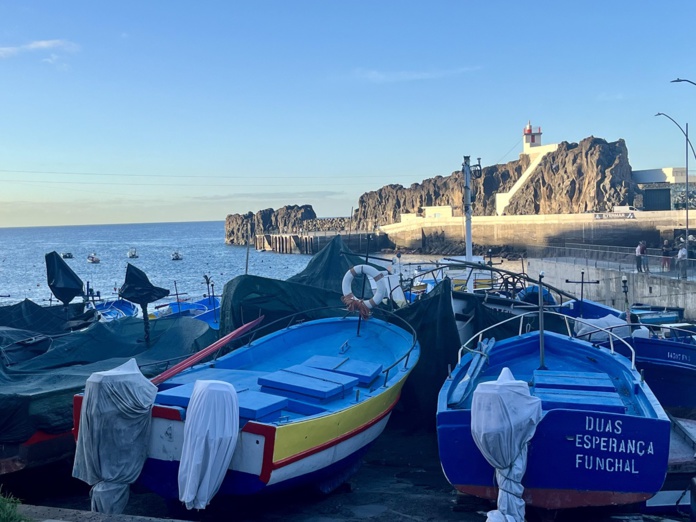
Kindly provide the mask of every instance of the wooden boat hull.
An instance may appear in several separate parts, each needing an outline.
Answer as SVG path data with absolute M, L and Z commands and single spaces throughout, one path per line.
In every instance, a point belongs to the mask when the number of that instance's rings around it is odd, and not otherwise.
M 360 324 L 360 336 L 356 335 L 357 318 L 330 318 L 296 325 L 267 336 L 212 363 L 205 363 L 162 383 L 154 405 L 146 461 L 138 480 L 139 484 L 166 498 L 179 498 L 178 473 L 184 440 L 186 412 L 191 391 L 197 380 L 224 380 L 233 384 L 239 390 L 240 430 L 232 460 L 227 470 L 218 494 L 229 495 L 245 495 L 288 488 L 303 484 L 313 484 L 323 491 L 334 489 L 356 470 L 361 456 L 384 429 L 408 376 L 418 360 L 420 351 L 413 335 L 398 327 L 373 318 Z M 306 379 L 304 371 L 318 376 Z M 286 389 L 284 379 L 290 379 L 291 385 Z
M 628 504 L 645 501 L 659 491 L 666 477 L 669 452 L 670 422 L 649 387 L 623 356 L 578 340 L 549 332 L 545 333 L 546 367 L 540 371 L 538 355 L 539 332 L 532 332 L 513 339 L 508 339 L 493 347 L 483 363 L 480 356 L 466 355 L 442 387 L 438 398 L 437 429 L 440 459 L 447 479 L 458 491 L 489 499 L 496 499 L 495 470 L 486 460 L 474 442 L 471 431 L 471 397 L 478 382 L 494 379 L 503 367 L 509 367 L 516 378 L 530 383 L 530 392 L 541 399 L 543 415 L 528 446 L 528 458 L 523 481 L 525 502 L 530 505 L 551 509 Z M 468 390 L 456 404 L 448 404 L 460 383 Z M 602 385 L 590 381 L 596 376 Z M 553 376 L 562 374 L 571 376 L 563 378 Z M 545 376 L 550 381 L 542 385 Z
M 642 371 L 645 379 L 663 407 L 682 416 L 696 419 L 696 394 L 692 392 L 694 383 L 696 379 L 696 345 L 690 337 L 684 339 L 685 342 L 660 338 L 652 338 L 634 337 L 627 340 L 635 350 L 637 368 Z M 628 350 L 620 344 L 616 344 L 615 349 L 625 355 L 629 355 Z
M 241 431 L 234 457 L 218 494 L 233 495 L 246 495 L 289 488 L 305 484 L 316 484 L 320 486 L 328 480 L 330 491 L 332 479 L 336 479 L 338 485 L 344 481 L 343 473 L 353 469 L 369 446 L 384 430 L 392 409 L 398 399 L 400 385 L 395 398 L 392 393 L 377 401 L 366 401 L 353 411 L 349 410 L 296 425 L 276 426 L 249 421 Z M 177 478 L 183 438 L 184 423 L 153 417 L 150 457 L 146 462 L 138 480 L 139 484 L 166 498 L 178 498 L 178 485 Z M 393 400 L 392 404 L 385 405 L 382 400 Z
M 527 471 L 524 478 L 524 499 L 527 504 L 549 509 L 630 504 L 647 500 L 660 490 L 666 474 L 654 473 L 654 469 L 666 469 L 669 446 L 664 444 L 665 437 L 669 440 L 669 423 L 648 419 L 583 411 L 557 410 L 546 413 L 529 445 Z M 498 489 L 494 483 L 495 470 L 485 459 L 474 443 L 471 433 L 471 421 L 470 410 L 438 413 L 438 439 L 443 470 L 451 484 L 460 492 L 493 500 L 497 498 Z M 604 432 L 588 429 L 589 425 L 616 426 L 619 422 L 621 433 Z

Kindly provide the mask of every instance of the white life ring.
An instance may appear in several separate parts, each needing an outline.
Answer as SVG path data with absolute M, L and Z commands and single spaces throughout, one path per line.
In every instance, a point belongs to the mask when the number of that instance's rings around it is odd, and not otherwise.
M 363 274 L 373 279 L 376 285 L 376 290 L 372 298 L 363 300 L 362 301 L 369 310 L 383 301 L 386 294 L 386 289 L 384 284 L 380 282 L 385 275 L 372 266 L 363 264 L 352 267 L 346 273 L 342 281 L 342 291 L 344 296 L 351 299 L 360 300 L 352 293 L 352 283 L 355 276 L 359 274 Z

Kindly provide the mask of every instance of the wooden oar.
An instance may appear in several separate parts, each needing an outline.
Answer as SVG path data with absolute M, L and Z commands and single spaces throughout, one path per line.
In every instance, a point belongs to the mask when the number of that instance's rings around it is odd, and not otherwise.
M 223 347 L 227 343 L 243 335 L 258 325 L 264 319 L 263 315 L 258 318 L 241 326 L 210 345 L 204 349 L 191 356 L 154 377 L 150 380 L 153 384 L 157 385 L 174 376 L 189 367 L 197 363 L 212 353 Z

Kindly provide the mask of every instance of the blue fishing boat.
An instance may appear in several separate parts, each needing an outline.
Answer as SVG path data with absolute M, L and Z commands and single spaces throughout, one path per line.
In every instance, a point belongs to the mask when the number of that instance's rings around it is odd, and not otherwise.
M 616 349 L 624 355 L 629 355 L 628 344 L 635 355 L 637 368 L 643 372 L 644 377 L 664 408 L 675 415 L 693 418 L 696 413 L 696 395 L 692 391 L 696 376 L 696 344 L 695 333 L 692 325 L 681 323 L 665 324 L 661 322 L 635 323 L 626 322 L 625 317 L 619 310 L 590 300 L 584 300 L 580 302 L 570 302 L 559 308 L 561 312 L 574 318 L 579 316 L 583 318 L 582 327 L 575 327 L 574 334 L 579 338 L 590 341 L 597 345 L 607 346 L 609 340 L 605 331 L 609 330 L 626 341 L 615 345 Z
M 308 484 L 329 492 L 356 471 L 362 456 L 372 441 L 383 431 L 408 376 L 419 359 L 420 349 L 413 331 L 406 323 L 389 314 L 389 322 L 374 315 L 368 319 L 353 316 L 329 317 L 297 323 L 288 318 L 270 324 L 280 329 L 214 360 L 194 365 L 178 374 L 144 385 L 143 397 L 152 396 L 151 423 L 137 452 L 146 456 L 138 480 L 140 485 L 168 499 L 179 499 L 189 508 L 203 509 L 214 495 L 244 495 Z M 105 434 L 91 435 L 80 426 L 104 426 L 104 430 L 113 430 L 114 426 L 89 417 L 88 397 L 84 395 L 85 408 L 76 397 L 76 412 L 82 410 L 78 440 L 83 436 L 101 443 L 109 437 Z M 94 454 L 107 455 L 109 450 L 92 449 L 83 453 L 85 459 Z M 79 476 L 90 477 L 81 464 Z M 113 457 L 116 467 L 122 466 L 120 460 Z M 102 457 L 101 464 L 106 465 L 109 459 Z M 294 318 L 307 317 L 302 312 Z
M 629 504 L 645 501 L 660 490 L 667 472 L 670 441 L 670 420 L 648 385 L 635 368 L 635 361 L 618 354 L 614 348 L 625 341 L 612 337 L 611 348 L 600 347 L 566 334 L 544 331 L 541 317 L 541 329 L 523 333 L 524 316 L 510 317 L 505 322 L 520 322 L 518 335 L 499 341 L 485 338 L 487 331 L 481 332 L 462 348 L 457 365 L 440 390 L 437 411 L 437 432 L 440 458 L 446 478 L 460 492 L 490 499 L 513 493 L 529 505 L 552 509 Z M 473 410 L 476 394 L 510 371 L 517 384 L 514 401 L 526 394 L 540 405 L 538 419 L 529 414 L 522 424 L 534 428 L 518 448 L 506 449 L 518 458 L 526 451 L 526 466 L 521 468 L 517 460 L 493 466 L 475 442 L 472 427 L 476 419 L 506 419 L 514 403 L 503 404 L 504 412 Z M 499 431 L 484 433 L 484 440 L 514 440 L 516 434 L 499 426 Z
M 105 321 L 110 321 L 126 317 L 136 317 L 138 314 L 138 308 L 135 304 L 123 299 L 109 299 L 111 300 L 96 301 L 90 302 L 89 306 L 98 312 L 100 320 Z

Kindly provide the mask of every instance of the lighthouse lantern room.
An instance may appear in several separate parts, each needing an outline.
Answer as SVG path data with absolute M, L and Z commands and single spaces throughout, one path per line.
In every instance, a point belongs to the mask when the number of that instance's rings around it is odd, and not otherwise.
M 523 132 L 524 139 L 523 150 L 524 153 L 529 154 L 531 148 L 541 146 L 541 133 L 542 135 L 541 127 L 533 128 L 529 121 L 527 125 L 524 129 Z

